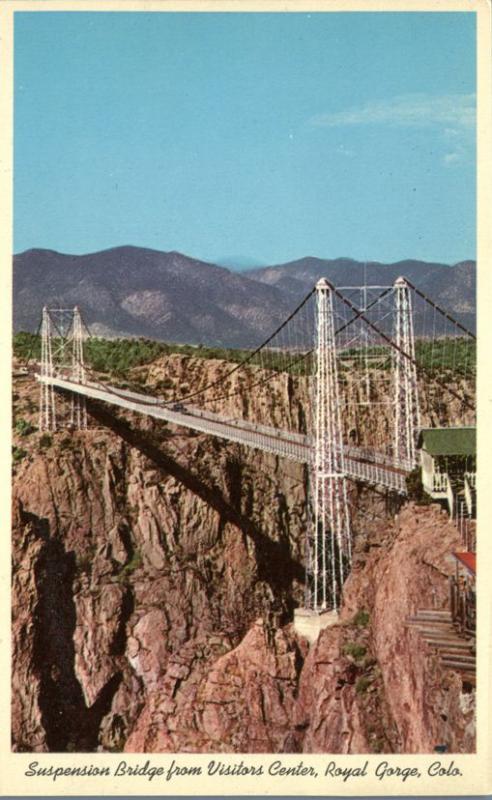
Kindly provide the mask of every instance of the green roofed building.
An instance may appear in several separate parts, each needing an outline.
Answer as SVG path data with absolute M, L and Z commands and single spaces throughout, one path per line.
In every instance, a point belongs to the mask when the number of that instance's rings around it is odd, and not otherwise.
M 453 514 L 458 496 L 463 497 L 469 516 L 475 516 L 476 454 L 476 427 L 451 427 L 449 428 L 429 428 L 421 430 L 418 441 L 418 446 L 421 456 L 422 483 L 425 490 L 432 498 L 446 500 Z

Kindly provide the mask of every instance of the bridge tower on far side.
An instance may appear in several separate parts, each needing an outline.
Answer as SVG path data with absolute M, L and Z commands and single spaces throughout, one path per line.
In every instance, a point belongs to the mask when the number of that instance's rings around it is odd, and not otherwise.
M 49 308 L 45 306 L 43 309 L 41 331 L 40 397 L 39 430 L 44 431 L 53 431 L 66 427 L 81 429 L 87 429 L 86 397 L 75 393 L 69 393 L 64 396 L 56 394 L 50 379 L 56 377 L 74 382 L 81 383 L 85 381 L 84 350 L 84 327 L 78 306 L 72 309 Z
M 316 368 L 314 395 L 314 425 L 313 460 L 311 468 L 311 487 L 312 521 L 307 537 L 306 608 L 296 611 L 296 622 L 299 630 L 306 628 L 306 635 L 310 638 L 309 627 L 314 638 L 322 627 L 331 623 L 325 615 L 325 621 L 321 622 L 320 614 L 331 612 L 331 622 L 335 621 L 340 604 L 343 584 L 349 572 L 351 560 L 351 538 L 344 456 L 336 351 L 333 300 L 333 288 L 326 279 L 322 279 L 316 284 L 317 314 Z
M 52 342 L 52 322 L 48 308 L 44 305 L 42 313 L 41 334 L 41 356 L 40 373 L 41 379 L 47 379 L 52 378 L 54 374 Z M 39 430 L 43 431 L 56 430 L 57 424 L 55 398 L 53 385 L 47 381 L 41 380 L 40 387 Z
M 394 282 L 395 304 L 396 308 L 395 321 L 395 334 L 394 339 L 396 346 L 393 352 L 394 398 L 395 411 L 394 424 L 394 456 L 403 468 L 412 470 L 417 464 L 417 450 L 416 445 L 420 424 L 420 418 L 417 375 L 415 356 L 415 347 L 411 289 L 404 277 L 400 277 Z
M 72 334 L 71 380 L 80 383 L 85 382 L 86 375 L 84 361 L 84 350 L 83 346 L 84 338 L 84 329 L 79 308 L 76 306 L 73 311 Z M 83 395 L 72 393 L 71 400 L 70 424 L 77 429 L 87 429 L 87 420 L 86 399 Z

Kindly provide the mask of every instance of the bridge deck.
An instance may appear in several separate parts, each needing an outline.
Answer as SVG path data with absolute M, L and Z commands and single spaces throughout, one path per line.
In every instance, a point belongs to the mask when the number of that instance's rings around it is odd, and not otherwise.
M 236 419 L 225 419 L 216 414 L 190 406 L 183 407 L 163 405 L 161 401 L 136 392 L 88 382 L 81 384 L 58 377 L 37 376 L 40 382 L 52 384 L 56 388 L 76 393 L 158 419 L 257 449 L 300 463 L 310 463 L 312 447 L 308 436 Z M 345 450 L 345 471 L 348 478 L 392 490 L 402 494 L 406 493 L 406 476 L 409 471 L 393 463 L 387 456 L 348 446 Z

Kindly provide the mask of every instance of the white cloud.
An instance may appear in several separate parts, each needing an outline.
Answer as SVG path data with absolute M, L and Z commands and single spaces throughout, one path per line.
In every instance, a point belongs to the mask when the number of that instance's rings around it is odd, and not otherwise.
M 472 129 L 475 123 L 475 94 L 455 94 L 436 96 L 421 93 L 396 96 L 387 100 L 369 102 L 364 105 L 340 111 L 316 115 L 309 120 L 312 125 L 326 127 L 339 127 L 357 125 L 382 125 L 416 127 L 425 127 L 434 126 L 443 127 L 449 135 L 460 130 Z
M 461 158 L 462 153 L 456 152 L 452 152 L 450 153 L 446 153 L 444 156 L 443 160 L 446 165 L 449 165 L 458 162 Z

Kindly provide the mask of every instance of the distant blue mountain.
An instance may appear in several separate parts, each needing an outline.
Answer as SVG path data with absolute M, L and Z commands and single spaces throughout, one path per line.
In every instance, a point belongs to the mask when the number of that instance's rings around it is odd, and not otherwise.
M 132 246 L 125 246 L 86 255 L 69 255 L 42 249 L 29 250 L 14 256 L 14 330 L 37 330 L 43 304 L 79 305 L 94 334 L 106 336 L 139 336 L 177 342 L 242 347 L 257 345 L 286 317 L 320 277 L 325 276 L 336 285 L 362 284 L 364 276 L 364 264 L 347 258 L 329 260 L 310 257 L 280 265 L 250 269 L 241 272 L 192 258 L 177 252 L 164 252 Z M 476 265 L 474 261 L 467 261 L 453 266 L 409 260 L 392 264 L 368 263 L 366 273 L 368 282 L 388 284 L 401 274 L 407 277 L 470 328 L 475 324 Z
M 323 259 L 312 257 L 306 257 L 301 259 L 283 264 L 250 270 L 245 274 L 249 277 L 279 289 L 294 302 L 303 297 L 320 277 L 327 277 L 335 286 L 373 284 L 391 285 L 398 276 L 404 276 L 446 310 L 452 312 L 455 318 L 471 330 L 476 326 L 476 261 L 468 260 L 452 265 L 408 259 L 388 264 L 377 262 L 360 262 L 349 258 Z

